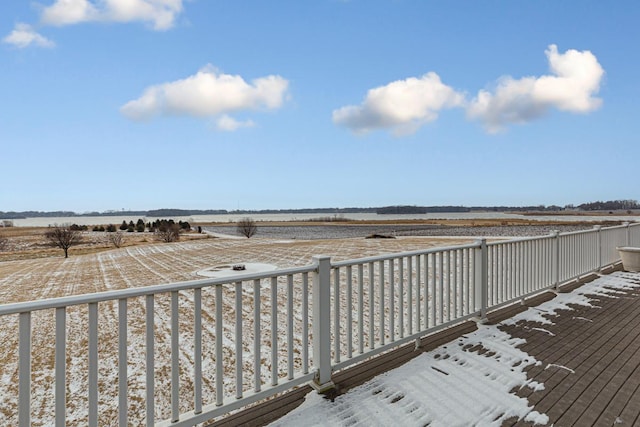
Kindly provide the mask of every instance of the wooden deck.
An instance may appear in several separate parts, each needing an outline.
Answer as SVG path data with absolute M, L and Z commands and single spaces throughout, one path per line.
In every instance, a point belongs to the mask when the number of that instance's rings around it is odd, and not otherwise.
M 552 320 L 554 325 L 541 325 L 524 321 L 514 326 L 500 326 L 512 336 L 526 339 L 526 344 L 518 347 L 542 363 L 526 369 L 528 378 L 544 384 L 545 390 L 535 392 L 526 387 L 516 391 L 519 396 L 526 397 L 535 410 L 549 417 L 549 426 L 640 426 L 640 289 L 625 292 L 617 298 L 597 297 L 596 307 L 575 306 L 573 310 L 562 310 Z M 305 386 L 293 392 L 228 417 L 213 424 L 214 426 L 265 425 L 299 405 L 311 387 Z M 411 343 L 371 362 L 336 375 L 337 394 L 341 394 L 381 373 L 398 366 L 419 354 Z M 475 322 L 466 322 L 458 326 L 424 338 L 421 343 L 420 351 L 429 351 L 477 328 Z M 547 292 L 527 301 L 526 306 L 517 304 L 489 314 L 489 323 L 495 324 L 520 312 L 554 298 L 554 293 Z M 533 424 L 513 419 L 502 424 L 505 426 L 527 426 Z M 579 284 L 563 287 L 565 292 L 575 289 Z M 594 275 L 585 279 L 589 282 L 598 276 Z
M 517 395 L 526 397 L 536 410 L 547 415 L 554 426 L 640 426 L 640 290 L 626 292 L 618 298 L 598 297 L 596 304 L 601 308 L 575 307 L 575 311 L 562 311 L 560 316 L 553 318 L 555 325 L 543 325 L 544 329 L 556 335 L 555 336 L 519 325 L 503 328 L 512 336 L 524 338 L 528 341 L 520 348 L 543 363 L 539 366 L 530 367 L 527 371 L 528 377 L 545 384 L 544 391 L 533 392 L 527 388 L 520 390 Z M 531 424 L 514 420 L 503 424 L 523 426 Z

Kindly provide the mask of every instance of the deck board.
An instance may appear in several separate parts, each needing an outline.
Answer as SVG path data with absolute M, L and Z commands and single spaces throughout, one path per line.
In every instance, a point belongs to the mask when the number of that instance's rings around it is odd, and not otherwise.
M 555 325 L 537 325 L 554 334 L 554 336 L 532 329 L 536 325 L 528 321 L 504 328 L 509 334 L 528 340 L 521 349 L 542 362 L 539 366 L 530 367 L 527 371 L 528 378 L 545 384 L 545 390 L 535 391 L 525 388 L 518 391 L 518 395 L 526 397 L 536 410 L 549 416 L 549 425 L 560 426 L 633 426 L 640 421 L 640 292 L 628 291 L 616 298 L 598 296 L 594 304 L 599 308 L 577 306 L 571 311 L 560 311 L 559 317 L 551 318 Z M 503 425 L 523 426 L 532 424 L 522 421 L 510 420 Z

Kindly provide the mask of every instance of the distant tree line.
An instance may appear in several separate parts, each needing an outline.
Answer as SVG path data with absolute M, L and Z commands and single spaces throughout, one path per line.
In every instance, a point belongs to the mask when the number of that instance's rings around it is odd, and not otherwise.
M 640 205 L 637 200 L 616 200 L 612 201 L 604 201 L 606 202 L 599 201 L 588 203 L 582 204 L 578 206 L 579 209 L 588 211 L 599 210 L 631 210 L 640 209 Z
M 438 212 L 469 212 L 470 208 L 458 206 L 433 206 L 429 207 L 417 206 L 389 206 L 376 209 L 376 214 L 422 214 Z
M 173 226 L 174 224 L 182 231 L 187 231 L 191 229 L 191 224 L 186 221 L 178 221 L 177 223 L 172 219 L 163 219 L 145 223 L 143 219 L 139 218 L 134 224 L 133 220 L 128 222 L 124 220 L 118 228 L 112 224 L 107 225 L 106 227 L 102 225 L 94 226 L 91 231 L 100 232 L 116 232 L 118 229 L 125 232 L 143 232 L 147 231 L 154 232 L 158 230 L 163 231 L 169 227 Z M 78 226 L 74 224 L 70 227 L 80 230 L 87 230 L 88 226 Z
M 503 212 L 546 211 L 559 211 L 568 209 L 593 210 L 623 210 L 640 209 L 640 206 L 636 200 L 615 200 L 605 202 L 599 201 L 581 204 L 576 206 L 572 205 L 567 205 L 563 207 L 555 205 L 515 206 L 394 206 L 359 208 L 355 207 L 339 208 L 274 209 L 256 210 L 227 210 L 221 209 L 199 210 L 169 209 L 162 209 L 143 211 L 114 211 L 77 213 L 69 211 L 23 211 L 19 212 L 11 211 L 5 212 L 0 210 L 0 218 L 8 220 L 43 217 L 129 216 L 152 217 L 161 217 L 203 215 L 227 215 L 272 214 L 343 214 L 348 213 L 409 214 L 480 211 Z M 138 223 L 133 223 L 135 231 Z M 126 223 L 128 231 L 130 223 Z

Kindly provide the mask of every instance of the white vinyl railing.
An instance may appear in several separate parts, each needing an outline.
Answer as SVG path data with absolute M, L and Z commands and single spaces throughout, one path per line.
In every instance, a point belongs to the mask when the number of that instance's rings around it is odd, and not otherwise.
M 5 360 L 0 372 L 3 382 L 0 396 L 4 419 L 9 425 L 132 425 L 193 426 L 310 381 L 319 390 L 332 386 L 332 373 L 448 326 L 473 317 L 485 319 L 488 310 L 498 308 L 618 262 L 617 246 L 640 245 L 640 224 L 636 224 L 489 243 L 482 239 L 472 244 L 336 262 L 325 256 L 315 257 L 309 266 L 227 278 L 202 280 L 14 304 L 0 305 L 3 330 L 0 342 L 7 348 L 17 348 L 11 360 Z M 156 333 L 159 325 L 166 325 L 171 336 Z M 108 321 L 110 313 L 118 322 Z M 14 328 L 16 335 L 4 333 Z

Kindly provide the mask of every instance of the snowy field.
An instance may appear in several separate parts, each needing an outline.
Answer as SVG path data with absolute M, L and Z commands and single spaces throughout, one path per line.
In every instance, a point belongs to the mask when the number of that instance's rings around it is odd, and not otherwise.
M 394 239 L 350 239 L 311 241 L 277 241 L 265 239 L 208 239 L 170 244 L 150 244 L 64 258 L 48 258 L 0 262 L 0 302 L 10 303 L 197 279 L 196 273 L 216 266 L 243 263 L 256 263 L 272 265 L 281 268 L 311 264 L 313 255 L 331 255 L 334 260 L 340 260 L 464 243 L 469 240 L 415 238 Z M 54 311 L 35 312 L 32 318 L 32 425 L 52 425 L 53 419 Z M 69 309 L 67 313 L 67 422 L 71 425 L 83 425 L 87 415 L 87 340 L 88 318 L 86 305 Z M 112 303 L 101 303 L 99 318 L 99 408 L 100 426 L 115 425 L 117 417 L 117 342 L 118 306 Z M 128 301 L 128 332 L 129 406 L 132 426 L 141 424 L 144 416 L 145 353 L 144 348 L 144 298 L 135 298 Z M 7 425 L 17 425 L 17 316 L 8 316 L 2 320 L 0 332 L 0 413 Z M 156 297 L 155 319 L 156 363 L 156 420 L 169 417 L 170 335 L 170 297 Z M 189 410 L 188 402 L 192 401 L 193 341 L 187 338 L 193 329 L 192 292 L 180 293 L 181 402 L 186 402 L 182 410 Z M 214 332 L 211 327 L 214 306 L 203 291 L 204 371 L 213 369 L 213 351 L 207 340 Z M 233 348 L 233 322 L 225 322 L 236 314 L 225 311 L 224 348 Z M 214 384 L 205 379 L 203 386 L 205 404 L 214 401 Z M 232 380 L 233 362 L 231 353 L 225 353 L 225 372 Z M 266 354 L 264 358 L 268 364 L 269 343 L 265 341 L 263 348 Z M 224 301 L 233 301 L 233 295 L 225 292 Z M 278 293 L 278 305 L 287 297 Z M 248 306 L 242 310 L 250 313 L 252 307 Z M 245 359 L 251 360 L 250 348 Z M 266 364 L 262 373 L 270 371 Z M 246 382 L 251 382 L 248 371 Z M 231 386 L 225 381 L 226 390 Z
M 446 427 L 453 426 L 500 426 L 504 420 L 514 417 L 535 424 L 547 425 L 550 419 L 544 414 L 538 413 L 526 400 L 511 391 L 524 387 L 544 391 L 544 385 L 526 378 L 525 367 L 540 364 L 538 360 L 518 348 L 527 341 L 508 335 L 497 326 L 480 326 L 478 330 L 430 352 L 424 353 L 402 366 L 383 374 L 331 401 L 312 391 L 301 406 L 276 422 L 271 426 L 386 426 L 390 425 Z M 640 274 L 616 273 L 604 276 L 567 294 L 560 294 L 552 300 L 530 309 L 501 324 L 532 322 L 544 333 L 544 325 L 552 324 L 559 310 L 572 310 L 571 305 L 596 307 L 598 297 L 616 298 L 625 291 L 640 287 Z M 555 365 L 546 368 L 568 368 Z

